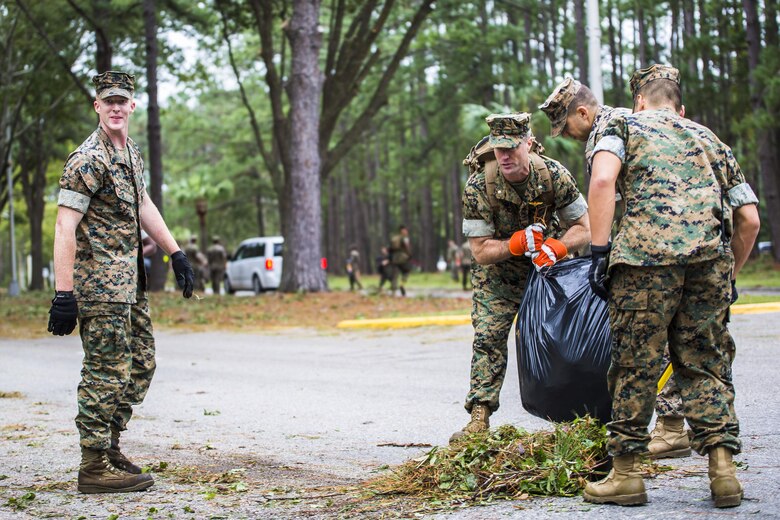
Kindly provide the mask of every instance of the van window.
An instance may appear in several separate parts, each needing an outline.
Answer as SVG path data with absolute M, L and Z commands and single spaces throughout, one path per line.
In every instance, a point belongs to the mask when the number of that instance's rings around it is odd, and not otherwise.
M 233 258 L 233 260 L 239 260 L 245 257 L 246 251 L 247 251 L 247 247 L 245 246 L 241 246 L 236 252 Z
M 260 243 L 255 243 L 249 245 L 248 251 L 246 257 L 258 257 L 263 255 L 264 244 Z
M 283 243 L 276 243 L 274 244 L 273 245 L 273 256 L 279 256 L 279 257 L 283 256 Z

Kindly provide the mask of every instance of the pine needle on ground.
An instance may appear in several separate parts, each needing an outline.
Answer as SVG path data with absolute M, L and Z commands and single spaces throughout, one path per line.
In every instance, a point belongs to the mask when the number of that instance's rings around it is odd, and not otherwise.
M 599 468 L 606 460 L 606 431 L 599 421 L 586 417 L 567 423 L 557 423 L 552 431 L 529 432 L 507 424 L 493 430 L 469 435 L 446 447 L 434 447 L 425 456 L 409 461 L 394 469 L 391 473 L 366 483 L 366 487 L 376 495 L 405 495 L 440 501 L 468 501 L 481 502 L 493 499 L 524 499 L 533 496 L 575 496 L 588 480 L 600 475 Z

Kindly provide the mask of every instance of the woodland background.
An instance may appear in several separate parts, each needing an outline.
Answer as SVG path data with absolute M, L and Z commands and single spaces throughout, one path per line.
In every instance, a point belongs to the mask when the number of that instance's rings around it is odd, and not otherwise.
M 462 242 L 460 196 L 468 172 L 460 163 L 473 144 L 486 133 L 485 116 L 498 111 L 533 111 L 532 128 L 550 155 L 571 169 L 584 192 L 582 144 L 562 138 L 549 139 L 549 121 L 536 108 L 566 74 L 588 83 L 585 0 L 417 0 L 203 0 L 1 0 L 0 5 L 0 280 L 6 287 L 10 278 L 8 175 L 12 177 L 19 266 L 31 265 L 24 288 L 43 289 L 42 268 L 51 261 L 58 180 L 66 157 L 96 127 L 91 76 L 111 68 L 135 73 L 138 104 L 129 133 L 141 145 L 146 163 L 148 190 L 180 242 L 197 235 L 203 248 L 216 233 L 231 250 L 245 237 L 282 234 L 286 237 L 284 291 L 325 291 L 327 277 L 319 267 L 320 255 L 329 258 L 331 272 L 341 272 L 349 245 L 357 244 L 369 273 L 375 256 L 401 223 L 409 226 L 416 264 L 424 271 L 434 270 L 449 238 Z M 774 261 L 780 262 L 780 57 L 777 0 L 600 0 L 604 102 L 613 106 L 631 106 L 627 80 L 636 68 L 662 61 L 680 68 L 687 116 L 712 128 L 734 151 L 747 178 L 761 199 L 762 239 L 774 242 Z M 155 288 L 161 288 L 167 272 L 159 253 L 154 259 L 152 277 Z

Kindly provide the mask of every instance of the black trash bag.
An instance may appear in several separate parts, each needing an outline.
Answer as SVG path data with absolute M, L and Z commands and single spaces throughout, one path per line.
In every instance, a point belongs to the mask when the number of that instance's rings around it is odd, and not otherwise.
M 540 274 L 531 268 L 524 296 L 518 312 L 516 330 L 516 344 L 522 405 L 528 412 L 538 417 L 558 422 L 569 421 L 587 413 L 605 423 L 611 419 L 611 397 L 607 388 L 607 372 L 610 361 L 611 338 L 607 303 L 597 296 L 590 288 L 587 277 L 591 261 L 589 257 L 581 257 L 558 263 Z

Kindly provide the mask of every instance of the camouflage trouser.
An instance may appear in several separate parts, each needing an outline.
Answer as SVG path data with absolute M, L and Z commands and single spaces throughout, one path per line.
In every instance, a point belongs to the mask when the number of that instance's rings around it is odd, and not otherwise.
M 138 304 L 130 304 L 95 302 L 79 302 L 79 323 L 84 356 L 81 378 L 77 391 L 78 411 L 76 422 L 82 446 L 95 449 L 109 448 L 111 429 L 124 430 L 132 412 L 131 405 L 140 403 L 146 394 L 155 369 L 154 344 L 146 297 L 140 294 Z
M 224 269 L 210 269 L 210 279 L 212 287 L 213 294 L 218 295 L 220 294 L 220 285 L 224 278 L 224 273 L 225 273 Z
M 398 264 L 394 263 L 390 265 L 392 266 L 391 283 L 392 291 L 394 292 L 398 289 L 399 285 L 399 275 L 400 277 L 400 285 L 403 286 L 408 279 L 409 274 L 411 271 L 411 266 L 407 261 L 406 263 Z
M 612 421 L 606 426 L 610 434 L 608 447 L 611 455 L 645 452 L 649 438 L 647 428 L 656 398 L 657 383 L 664 369 L 663 354 L 667 341 L 676 381 L 682 397 L 684 414 L 693 432 L 692 447 L 702 455 L 712 446 L 725 446 L 736 453 L 740 452 L 739 427 L 735 411 L 731 367 L 735 352 L 734 342 L 727 328 L 730 293 L 730 277 L 734 260 L 729 256 L 685 266 L 640 267 L 617 265 L 611 271 L 609 311 L 613 338 L 612 361 L 608 374 L 608 384 L 613 397 Z
M 680 394 L 680 390 L 676 382 L 674 371 L 656 398 L 655 411 L 659 417 L 683 417 L 682 399 Z M 663 363 L 664 369 L 670 362 L 670 358 L 667 347 L 664 352 Z
M 523 257 L 506 261 L 496 265 L 483 266 L 476 263 L 472 264 L 473 293 L 471 318 L 474 329 L 473 352 L 471 366 L 470 390 L 466 398 L 465 409 L 470 411 L 474 403 L 485 403 L 493 412 L 499 408 L 499 395 L 506 374 L 508 349 L 507 344 L 508 336 L 519 307 L 525 289 L 530 262 Z
M 112 428 L 120 431 L 124 431 L 132 415 L 132 406 L 142 403 L 149 389 L 151 381 L 156 370 L 155 345 L 153 334 L 153 327 L 149 309 L 149 304 L 147 294 L 139 292 L 137 296 L 137 303 L 131 306 L 131 343 L 132 363 L 129 384 L 112 419 Z

